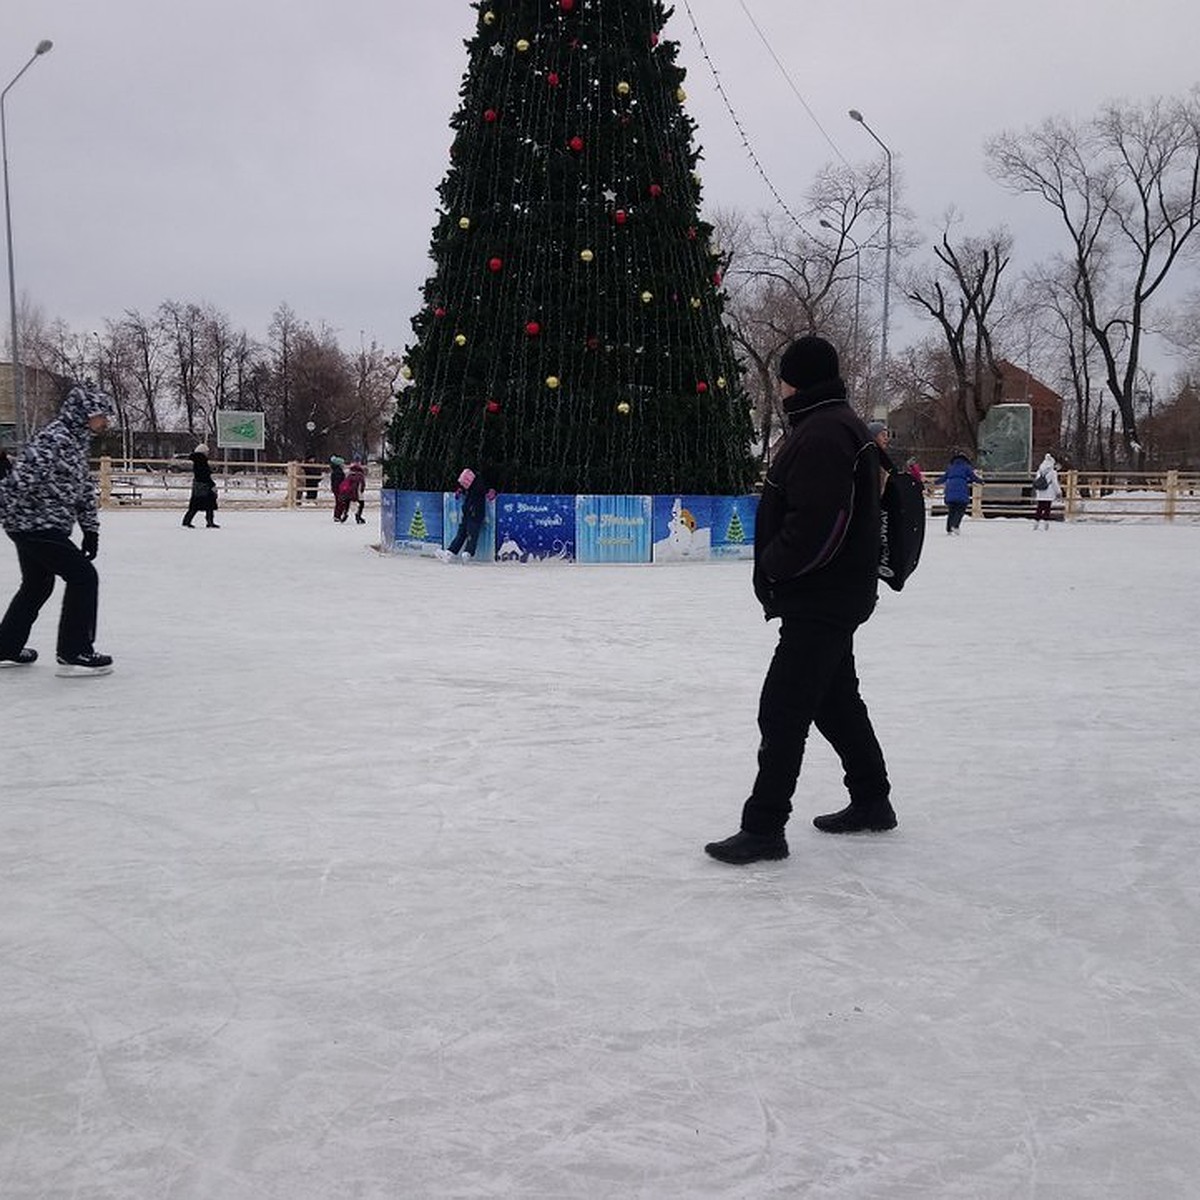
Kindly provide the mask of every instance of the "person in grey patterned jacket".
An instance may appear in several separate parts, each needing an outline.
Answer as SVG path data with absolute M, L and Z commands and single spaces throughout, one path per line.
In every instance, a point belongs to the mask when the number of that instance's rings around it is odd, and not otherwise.
M 89 381 L 71 388 L 58 415 L 29 441 L 0 485 L 0 524 L 16 546 L 22 581 L 0 624 L 0 666 L 26 666 L 36 662 L 37 652 L 25 644 L 36 618 L 52 592 L 56 575 L 64 580 L 65 588 L 57 639 L 58 675 L 84 676 L 110 673 L 113 658 L 94 651 L 99 579 L 92 561 L 97 555 L 99 526 L 95 490 L 90 475 L 88 459 L 92 437 L 105 429 L 113 409 L 110 398 Z M 82 531 L 81 547 L 70 540 L 76 522 Z

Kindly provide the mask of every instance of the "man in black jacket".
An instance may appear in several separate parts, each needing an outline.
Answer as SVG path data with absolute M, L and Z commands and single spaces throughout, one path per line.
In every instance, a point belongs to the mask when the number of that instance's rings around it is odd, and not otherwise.
M 784 832 L 810 726 L 814 725 L 839 754 L 850 799 L 849 807 L 813 819 L 819 831 L 841 833 L 892 829 L 896 824 L 884 758 L 859 691 L 853 652 L 853 632 L 872 614 L 877 598 L 880 527 L 881 468 L 878 449 L 867 428 L 849 406 L 835 348 L 819 336 L 806 336 L 793 343 L 780 358 L 781 393 L 790 428 L 768 472 L 756 522 L 754 589 L 768 619 L 781 618 L 780 638 L 762 689 L 758 717 L 760 735 L 757 778 L 743 809 L 739 833 L 704 847 L 710 856 L 734 865 L 788 857 Z

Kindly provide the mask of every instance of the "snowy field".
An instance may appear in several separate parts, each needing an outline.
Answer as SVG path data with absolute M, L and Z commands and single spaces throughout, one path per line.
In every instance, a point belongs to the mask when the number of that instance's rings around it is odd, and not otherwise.
M 817 834 L 808 819 L 843 802 L 838 764 L 815 736 L 798 795 L 788 861 L 738 869 L 707 860 L 702 843 L 732 833 L 754 769 L 756 695 L 776 634 L 755 609 L 746 563 L 644 568 L 462 566 L 376 555 L 374 528 L 334 525 L 327 512 L 221 512 L 221 530 L 180 530 L 178 513 L 123 510 L 103 517 L 100 649 L 117 658 L 112 677 L 61 681 L 51 667 L 57 592 L 31 639 L 45 657 L 34 669 L 0 671 L 0 1195 L 6 1200 L 371 1200 L 454 1197 L 890 1200 L 1190 1200 L 1200 1194 L 1200 738 L 1200 526 L 971 523 L 953 540 L 932 521 L 923 568 L 900 597 L 887 592 L 859 640 L 860 675 L 890 763 L 899 830 L 845 840 Z M 0 542 L 0 603 L 16 585 L 15 553 Z

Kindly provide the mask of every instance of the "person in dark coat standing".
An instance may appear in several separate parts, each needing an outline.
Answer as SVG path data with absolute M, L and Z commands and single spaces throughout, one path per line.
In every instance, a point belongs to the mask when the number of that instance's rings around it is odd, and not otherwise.
M 198 512 L 204 511 L 206 519 L 206 528 L 219 528 L 215 521 L 215 512 L 218 506 L 216 487 L 208 457 L 208 445 L 201 442 L 190 456 L 193 469 L 193 480 L 189 506 L 182 522 L 183 527 L 193 528 L 192 520 Z
M 884 757 L 859 690 L 852 645 L 856 628 L 870 617 L 877 601 L 882 475 L 879 449 L 867 428 L 847 402 L 836 350 L 827 340 L 810 334 L 790 345 L 780 360 L 781 394 L 790 427 L 768 471 L 756 521 L 753 586 L 767 619 L 781 618 L 780 637 L 761 692 L 758 715 L 760 735 L 757 777 L 742 810 L 740 832 L 704 848 L 722 863 L 741 864 L 788 857 L 785 829 L 810 727 L 815 725 L 840 758 L 851 803 L 840 811 L 815 817 L 813 825 L 827 833 L 891 830 L 896 825 Z
M 338 513 L 338 504 L 342 485 L 346 479 L 345 460 L 341 456 L 333 455 L 329 457 L 330 471 L 330 486 L 334 501 L 334 521 L 340 521 L 341 519 Z
M 450 561 L 461 553 L 464 559 L 474 559 L 479 537 L 486 519 L 488 502 L 495 498 L 496 492 L 489 487 L 482 473 L 465 467 L 459 474 L 457 494 L 462 497 L 462 507 L 459 527 L 448 548 L 440 554 L 445 561 Z
M 108 396 L 89 382 L 73 386 L 61 407 L 58 418 L 46 425 L 25 445 L 11 472 L 0 484 L 0 522 L 16 547 L 22 582 L 0 623 L 0 666 L 28 666 L 37 661 L 37 651 L 25 645 L 35 621 L 53 590 L 55 577 L 63 579 L 65 588 L 57 636 L 58 676 L 105 675 L 112 671 L 112 657 L 94 652 L 99 580 L 93 562 L 98 552 L 99 519 L 89 460 L 92 437 L 105 429 L 114 409 Z M 79 547 L 70 537 L 77 523 L 83 533 Z

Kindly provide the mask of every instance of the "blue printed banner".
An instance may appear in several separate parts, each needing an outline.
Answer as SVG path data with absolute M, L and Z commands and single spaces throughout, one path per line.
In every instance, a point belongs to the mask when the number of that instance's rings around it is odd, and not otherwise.
M 384 550 L 391 551 L 395 549 L 396 531 L 396 503 L 398 493 L 393 489 L 382 489 L 380 495 L 380 513 L 381 545 Z
M 653 529 L 652 497 L 647 496 L 581 495 L 576 497 L 576 558 L 581 563 L 650 563 L 651 538 Z
M 495 557 L 496 537 L 495 501 L 488 501 L 484 525 L 480 531 L 474 557 L 476 561 L 491 562 Z M 448 548 L 457 533 L 461 523 L 462 497 L 456 493 L 448 492 L 444 494 L 443 515 L 443 545 Z
M 712 515 L 713 497 L 693 495 L 654 496 L 653 561 L 658 562 L 685 561 L 706 561 L 710 559 L 712 546 Z
M 752 495 L 736 497 L 712 497 L 712 558 L 753 559 L 755 524 L 759 497 Z
M 394 549 L 427 554 L 431 554 L 443 546 L 443 492 L 423 492 L 401 491 L 396 494 L 394 525 Z
M 496 558 L 501 562 L 512 561 L 526 562 L 554 560 L 572 561 L 575 554 L 575 496 L 503 494 L 496 500 Z

